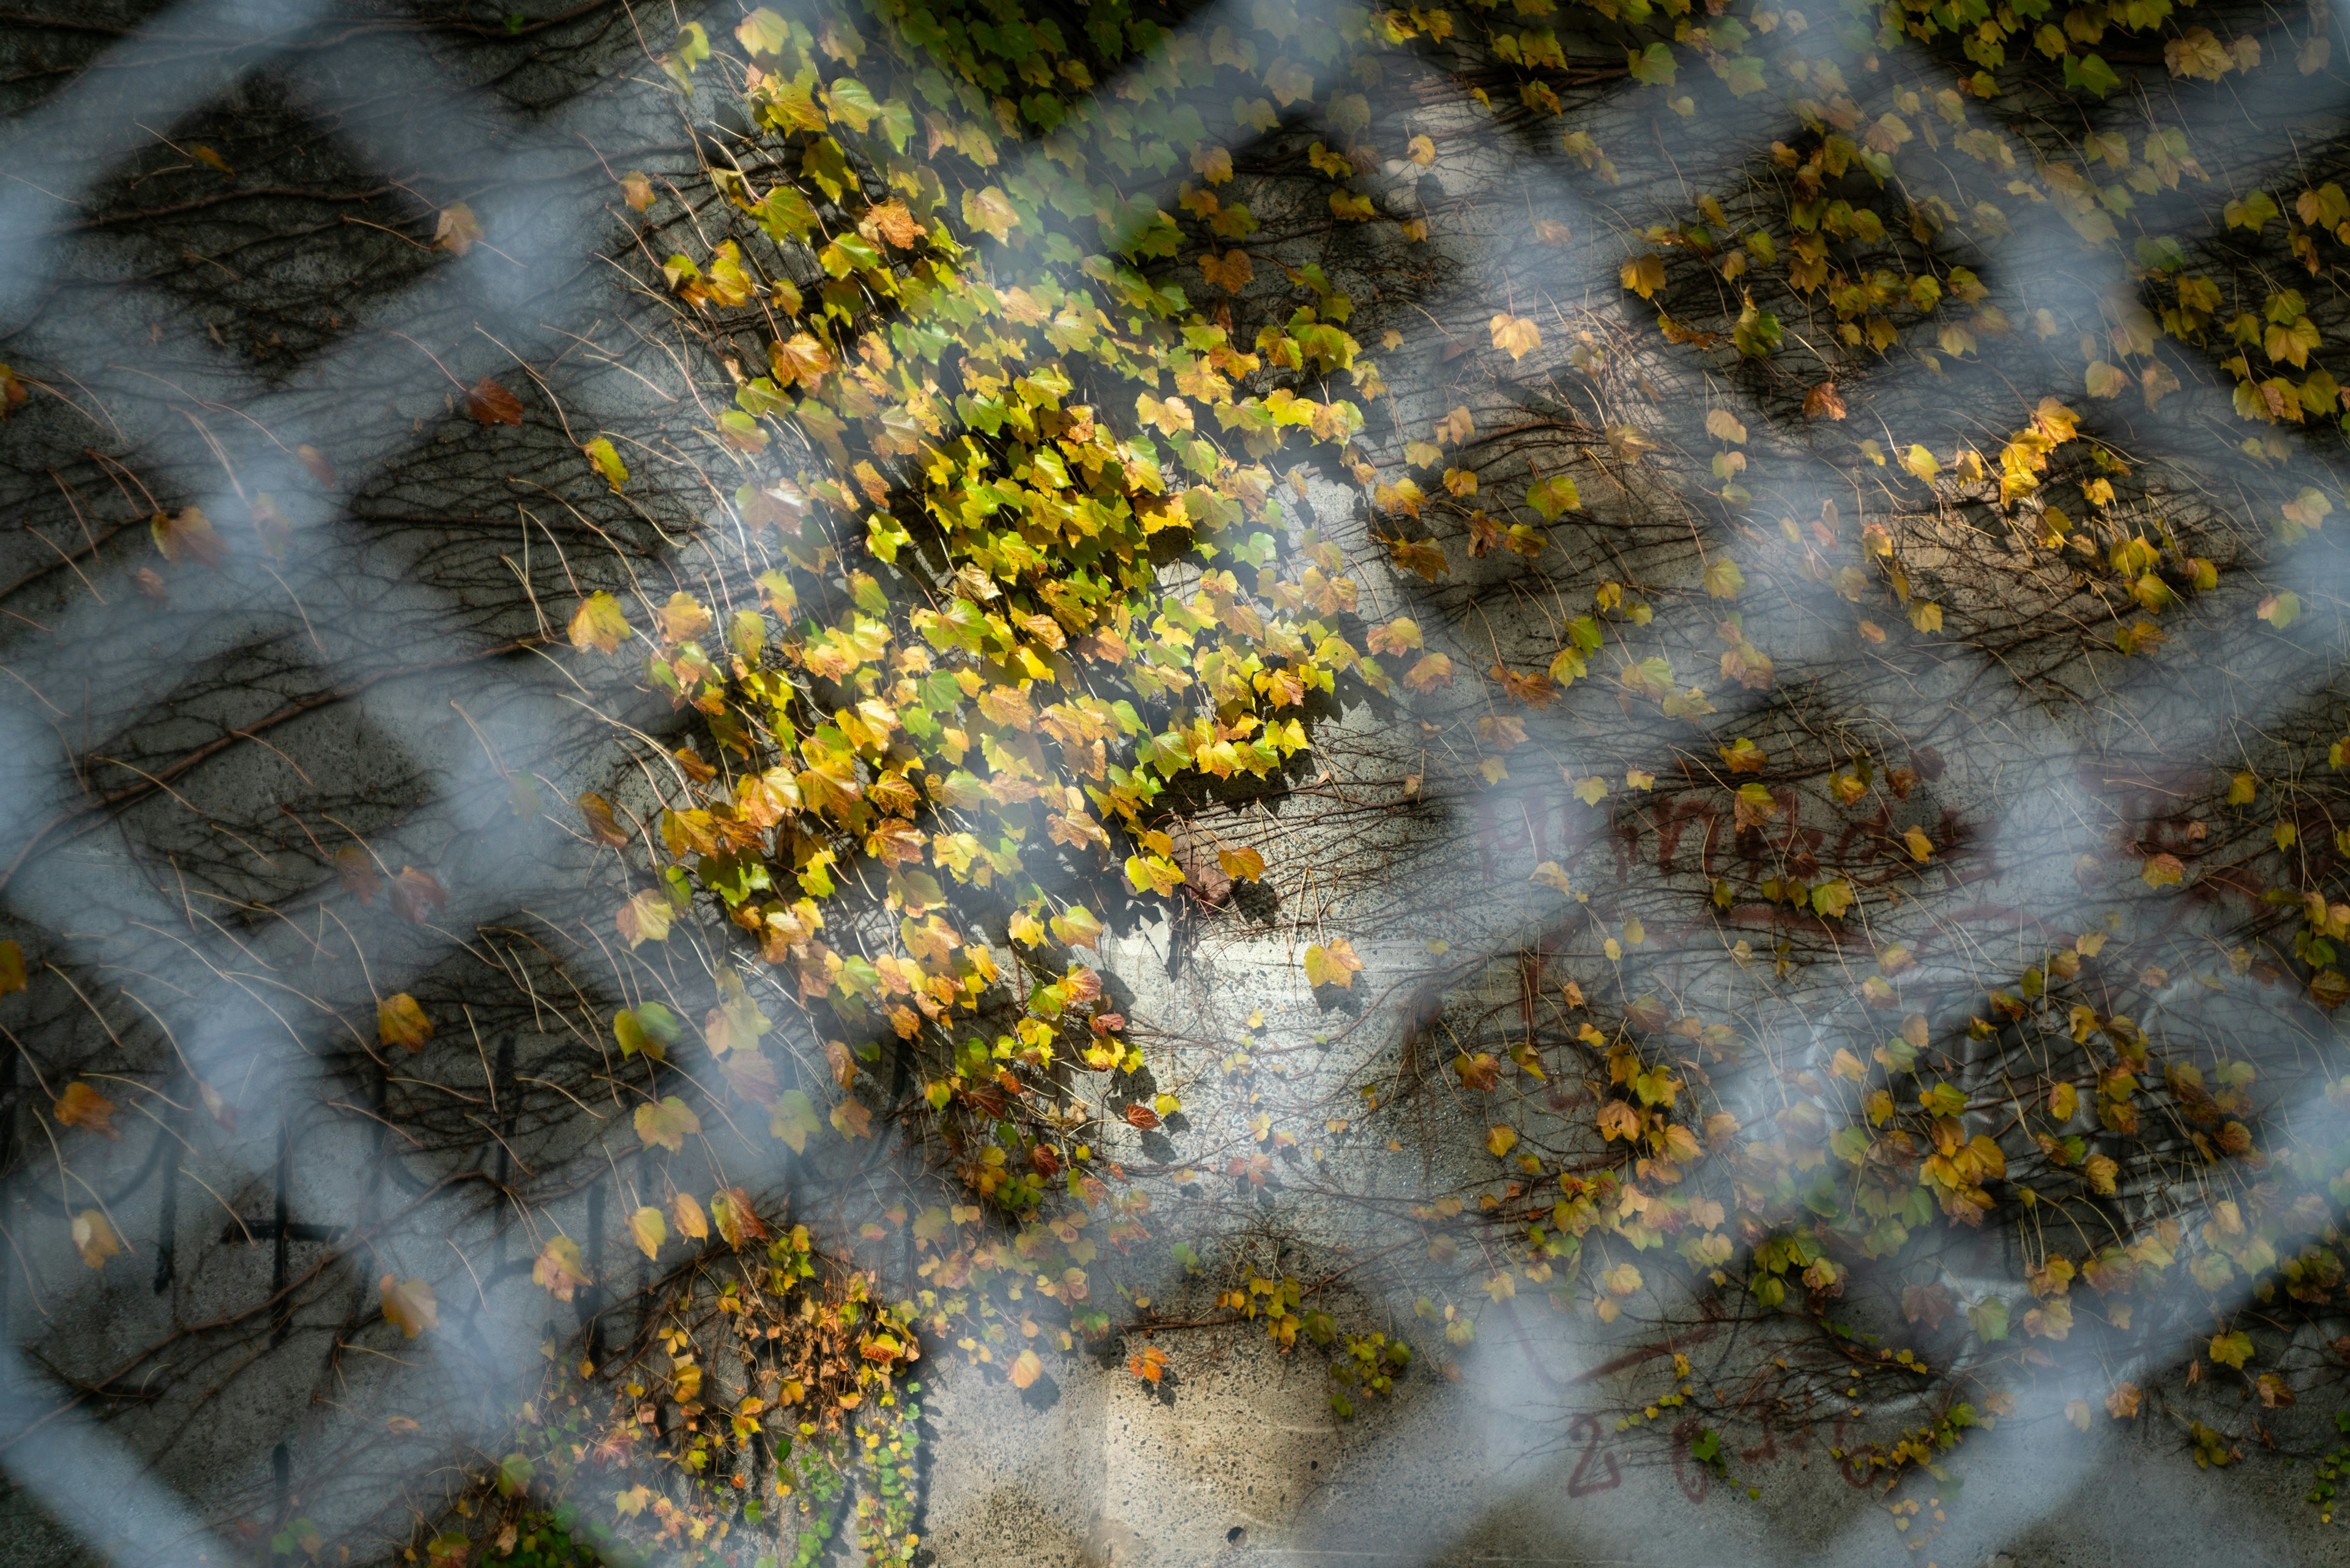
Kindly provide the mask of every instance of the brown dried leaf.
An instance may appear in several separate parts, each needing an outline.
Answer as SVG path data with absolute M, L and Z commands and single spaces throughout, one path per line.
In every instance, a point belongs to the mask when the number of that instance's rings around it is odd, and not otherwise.
M 466 394 L 466 406 L 469 416 L 484 426 L 502 424 L 519 426 L 523 420 L 523 407 L 518 398 L 504 386 L 484 376 Z

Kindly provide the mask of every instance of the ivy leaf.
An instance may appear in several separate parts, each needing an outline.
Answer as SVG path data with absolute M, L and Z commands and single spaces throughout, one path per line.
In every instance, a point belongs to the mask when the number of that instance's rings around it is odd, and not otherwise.
M 1572 477 L 1560 472 L 1530 484 L 1526 493 L 1527 503 L 1546 521 L 1554 521 L 1565 511 L 1580 507 L 1579 489 Z
M 1532 319 L 1505 313 L 1496 313 L 1488 323 L 1493 347 L 1507 351 L 1514 361 L 1541 346 L 1542 336 L 1538 327 Z
M 780 59 L 790 40 L 789 24 L 772 8 L 763 5 L 753 11 L 735 29 L 735 36 L 749 54 Z
M 583 444 L 581 449 L 594 466 L 616 491 L 627 483 L 631 475 L 608 438 L 598 436 Z
M 1703 575 L 1703 582 L 1710 597 L 1735 599 L 1739 597 L 1745 581 L 1742 571 L 1735 562 L 1727 556 L 1718 556 L 1708 563 Z
M 405 992 L 379 1002 L 379 1042 L 385 1046 L 399 1045 L 419 1054 L 434 1033 L 433 1026 L 414 997 Z
M 1745 301 L 1732 331 L 1733 345 L 1742 357 L 1758 359 L 1768 358 L 1781 347 L 1783 333 L 1781 323 L 1774 313 L 1760 310 L 1749 296 Z M 1806 412 L 1810 412 L 1811 399 L 1806 399 Z
M 1253 259 L 1247 252 L 1235 247 L 1220 256 L 1211 250 L 1202 254 L 1197 264 L 1208 282 L 1232 293 L 1237 293 L 1253 279 Z
M 1659 40 L 1651 42 L 1642 50 L 1627 50 L 1627 67 L 1629 73 L 1635 79 L 1648 85 L 1669 86 L 1676 79 L 1678 62 L 1669 45 Z
M 174 564 L 192 559 L 212 569 L 218 569 L 226 559 L 226 545 L 202 508 L 190 506 L 174 517 L 159 513 L 151 520 L 151 532 L 158 549 L 167 561 Z
M 1666 280 L 1662 257 L 1652 253 L 1627 261 L 1619 270 L 1619 279 L 1623 287 L 1638 294 L 1644 299 L 1648 299 L 1664 287 Z
M 484 230 L 467 203 L 457 202 L 442 211 L 437 219 L 433 243 L 435 247 L 447 250 L 461 257 L 468 253 L 471 247 L 484 237 Z
M 1219 850 L 1218 864 L 1227 876 L 1236 880 L 1261 881 L 1265 867 L 1262 855 L 1255 849 L 1246 847 L 1233 850 Z
M 343 888 L 365 904 L 370 904 L 384 885 L 371 855 L 363 847 L 354 845 L 338 848 L 334 857 L 335 870 Z
M 400 917 L 417 925 L 426 924 L 431 910 L 446 909 L 449 894 L 432 875 L 405 865 L 399 875 L 390 881 L 390 897 L 391 907 Z
M 19 943 L 12 940 L 0 942 L 0 996 L 27 990 L 28 981 L 22 948 Z
M 437 1294 L 429 1282 L 413 1278 L 400 1279 L 388 1272 L 380 1279 L 382 1316 L 411 1341 L 427 1329 L 438 1327 Z
M 2010 1315 L 2007 1303 L 2002 1297 L 1989 1296 L 1969 1307 L 1967 1314 L 1970 1325 L 1980 1339 L 1988 1342 L 2004 1341 L 2008 1336 Z
M 571 1302 L 578 1287 L 594 1283 L 586 1271 L 578 1244 L 568 1237 L 557 1236 L 546 1242 L 536 1260 L 532 1279 L 560 1301 Z
M 1033 1349 L 1023 1349 L 1013 1364 L 1009 1373 L 1010 1380 L 1014 1387 L 1024 1391 L 1034 1385 L 1042 1374 L 1043 1368 L 1041 1360 Z
M 777 185 L 770 191 L 754 214 L 763 228 L 776 241 L 806 241 L 815 229 L 816 222 L 815 211 L 803 194 L 790 185 Z
M 1137 855 L 1128 857 L 1125 864 L 1125 875 L 1137 892 L 1150 892 L 1164 898 L 1186 880 L 1183 871 L 1166 857 L 1155 854 L 1148 857 Z
M 2215 1364 L 2241 1370 L 2251 1357 L 2254 1352 L 2253 1341 L 2241 1329 L 2213 1336 L 2209 1346 L 2210 1358 Z
M 629 941 L 632 950 L 648 940 L 666 942 L 675 912 L 667 896 L 652 889 L 641 889 L 619 908 L 615 918 L 618 932 Z
M 501 424 L 518 426 L 523 422 L 523 407 L 518 398 L 503 385 L 484 376 L 466 394 L 466 406 L 469 416 L 484 426 Z
M 77 1079 L 67 1085 L 65 1092 L 53 1105 L 54 1114 L 61 1125 L 86 1128 L 119 1142 L 121 1135 L 111 1124 L 117 1104 L 83 1080 Z
M 1346 938 L 1327 944 L 1310 944 L 1304 956 L 1304 969 L 1310 986 L 1334 985 L 1341 989 L 1350 989 L 1354 974 L 1365 968 Z
M 629 1221 L 630 1237 L 648 1259 L 653 1259 L 667 1238 L 667 1224 L 661 1210 L 651 1206 L 643 1206 L 636 1210 Z
M 967 192 L 963 197 L 962 213 L 967 225 L 1001 242 L 1020 223 L 1021 218 L 998 186 L 990 185 L 977 192 Z
M 1491 1154 L 1498 1158 L 1506 1157 L 1518 1140 L 1518 1136 L 1514 1129 L 1506 1126 L 1494 1126 L 1490 1128 L 1486 1141 L 1486 1147 Z
M 1746 427 L 1726 410 L 1716 409 L 1708 413 L 1706 422 L 1707 432 L 1717 439 L 1734 444 L 1744 443 L 1748 433 Z
M 511 1498 L 525 1492 L 536 1476 L 536 1464 L 525 1455 L 518 1451 L 510 1453 L 500 1461 L 495 1473 L 495 1487 L 501 1496 Z
M 770 1127 L 771 1135 L 786 1145 L 795 1155 L 804 1153 L 808 1140 L 823 1125 L 808 1096 L 803 1090 L 792 1089 L 783 1092 L 771 1113 Z
M 2295 593 L 2286 591 L 2264 597 L 2259 601 L 2256 611 L 2257 618 L 2269 623 L 2278 630 L 2284 629 L 2299 618 L 2301 611 L 2301 602 Z
M 69 1225 L 70 1239 L 87 1266 L 94 1270 L 102 1268 L 106 1260 L 121 1252 L 123 1248 L 119 1237 L 102 1211 L 94 1208 L 82 1210 L 74 1217 Z
M 690 1192 L 679 1191 L 671 1199 L 671 1214 L 681 1236 L 696 1241 L 706 1240 L 710 1232 L 708 1221 L 701 1204 Z
M 2147 886 L 2156 888 L 2180 884 L 2186 876 L 2183 862 L 2176 856 L 2165 853 L 2149 857 L 2142 867 L 2141 877 Z
M 621 177 L 622 199 L 630 209 L 640 213 L 648 210 L 656 198 L 650 177 L 640 171 L 632 171 Z
M 710 1208 L 711 1217 L 723 1239 L 730 1246 L 739 1249 L 745 1241 L 766 1239 L 771 1232 L 758 1218 L 748 1196 L 741 1187 L 721 1189 L 713 1195 Z
M 634 633 L 619 601 L 609 593 L 599 589 L 584 599 L 568 623 L 568 637 L 573 647 L 584 649 L 591 646 L 607 654 L 616 653 L 623 640 Z M 602 820 L 609 822 L 611 814 L 608 803 L 602 804 Z M 628 842 L 625 834 L 604 841 L 617 845 Z M 582 796 L 582 810 L 587 811 L 586 800 L 598 797 Z M 594 816 L 590 816 L 591 830 L 598 827 Z M 598 830 L 599 839 L 605 836 Z
M 697 1114 L 678 1096 L 670 1096 L 658 1102 L 638 1106 L 633 1116 L 635 1130 L 646 1147 L 660 1147 L 674 1152 L 681 1151 L 685 1137 L 701 1133 L 702 1126 Z
M 620 1045 L 625 1059 L 640 1052 L 655 1061 L 665 1060 L 666 1048 L 681 1037 L 684 1021 L 660 1002 L 649 1002 L 636 1010 L 619 1010 L 614 1017 L 615 1042 Z
M 1098 940 L 1104 929 L 1103 923 L 1081 904 L 1053 917 L 1048 923 L 1053 938 L 1071 947 L 1084 947 L 1098 950 Z

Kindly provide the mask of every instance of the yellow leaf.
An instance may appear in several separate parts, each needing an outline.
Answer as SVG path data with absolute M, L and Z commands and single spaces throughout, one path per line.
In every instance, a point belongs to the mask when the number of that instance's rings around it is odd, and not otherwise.
M 2149 857 L 2144 864 L 2140 877 L 2149 888 L 2158 888 L 2183 883 L 2185 872 L 2183 863 L 2178 857 L 2165 853 Z
M 629 472 L 608 438 L 598 436 L 583 444 L 581 449 L 595 467 L 608 481 L 614 490 L 618 490 L 630 479 Z
M 1518 1140 L 1518 1136 L 1514 1129 L 1505 1126 L 1495 1126 L 1489 1129 L 1486 1146 L 1490 1153 L 1498 1158 L 1506 1157 Z
M 1644 299 L 1650 298 L 1665 286 L 1665 275 L 1662 258 L 1652 253 L 1625 263 L 1620 271 L 1619 276 L 1623 287 L 1637 293 Z
M 617 930 L 634 948 L 648 940 L 663 941 L 667 940 L 674 917 L 674 909 L 666 895 L 654 889 L 641 889 L 617 911 L 615 920 Z
M 1237 880 L 1257 881 L 1263 877 L 1264 863 L 1261 854 L 1253 848 L 1242 848 L 1235 850 L 1222 850 L 1218 853 L 1219 865 L 1226 875 Z
M 1640 1272 L 1630 1262 L 1616 1265 L 1602 1277 L 1605 1287 L 1611 1294 L 1627 1297 L 1639 1290 L 1644 1282 Z
M 1508 351 L 1513 361 L 1541 346 L 1542 337 L 1539 328 L 1531 319 L 1498 312 L 1490 319 L 1489 326 L 1493 347 Z
M 662 1212 L 657 1208 L 646 1206 L 638 1208 L 630 1220 L 630 1233 L 637 1245 L 649 1259 L 655 1257 L 667 1237 L 667 1224 Z
M 618 600 L 610 593 L 599 590 L 588 596 L 575 612 L 568 628 L 569 640 L 576 649 L 593 647 L 608 654 L 616 652 L 623 640 L 633 633 Z
M 1309 946 L 1304 956 L 1304 968 L 1310 985 L 1317 988 L 1326 984 L 1349 990 L 1353 975 L 1365 968 L 1347 939 L 1341 939 L 1326 945 L 1315 944 Z
M 568 1237 L 557 1236 L 548 1241 L 538 1255 L 534 1267 L 533 1279 L 558 1300 L 571 1302 L 578 1287 L 594 1283 L 586 1272 L 578 1243 Z
M 0 941 L 0 996 L 26 990 L 28 982 L 21 944 L 14 940 Z
M 634 1114 L 634 1127 L 645 1147 L 661 1147 L 674 1152 L 681 1150 L 684 1138 L 701 1132 L 699 1116 L 678 1096 L 665 1096 L 659 1104 L 639 1106 Z
M 1014 1361 L 1009 1375 L 1012 1383 L 1015 1388 L 1024 1390 L 1033 1386 L 1042 1374 L 1043 1368 L 1041 1360 L 1033 1349 L 1024 1349 Z
M 1923 863 L 1930 860 L 1933 853 L 1933 846 L 1930 839 L 1921 828 L 1914 826 L 1904 831 L 1904 841 L 1915 862 Z
M 694 1240 L 705 1240 L 709 1234 L 709 1226 L 703 1210 L 698 1200 L 690 1193 L 680 1191 L 671 1199 L 671 1211 L 681 1235 Z
M 431 1283 L 419 1278 L 400 1279 L 388 1272 L 380 1279 L 383 1317 L 410 1339 L 413 1339 L 425 1330 L 437 1327 L 437 1298 Z
M 421 1053 L 425 1044 L 434 1033 L 433 1026 L 411 994 L 400 992 L 379 1003 L 379 1041 L 385 1046 L 400 1045 L 414 1053 Z

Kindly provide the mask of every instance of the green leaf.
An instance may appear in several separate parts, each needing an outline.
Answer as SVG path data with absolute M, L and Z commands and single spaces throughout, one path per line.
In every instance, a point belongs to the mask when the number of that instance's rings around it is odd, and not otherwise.
M 750 14 L 735 30 L 735 37 L 750 54 L 779 58 L 790 39 L 789 24 L 772 8 L 761 6 Z
M 795 1154 L 804 1153 L 809 1137 L 821 1127 L 822 1123 L 808 1096 L 803 1090 L 790 1089 L 780 1096 L 771 1114 L 770 1134 L 785 1144 Z
M 670 1096 L 657 1103 L 637 1106 L 633 1119 L 635 1129 L 646 1147 L 660 1147 L 674 1152 L 681 1151 L 684 1138 L 701 1132 L 701 1123 L 697 1114 L 678 1096 Z
M 1674 82 L 1679 65 L 1669 45 L 1660 40 L 1649 43 L 1644 51 L 1627 51 L 1627 67 L 1635 79 L 1649 85 L 1667 86 Z
M 1560 472 L 1529 485 L 1526 494 L 1527 503 L 1547 521 L 1554 521 L 1565 510 L 1580 507 L 1579 491 L 1572 476 Z

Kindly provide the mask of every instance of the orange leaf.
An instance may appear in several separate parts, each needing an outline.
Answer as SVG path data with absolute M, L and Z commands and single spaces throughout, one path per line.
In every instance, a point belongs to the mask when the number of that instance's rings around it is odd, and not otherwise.
M 421 1279 L 400 1279 L 387 1272 L 380 1281 L 383 1316 L 411 1340 L 426 1329 L 437 1327 L 437 1297 L 430 1282 Z
M 117 1107 L 115 1103 L 83 1081 L 76 1080 L 68 1085 L 62 1096 L 55 1102 L 54 1110 L 57 1120 L 63 1125 L 86 1128 L 119 1141 L 121 1134 L 113 1127 L 111 1118 Z
M 1220 256 L 1211 251 L 1201 255 L 1198 265 L 1209 282 L 1235 294 L 1253 279 L 1253 259 L 1247 252 L 1235 247 Z

